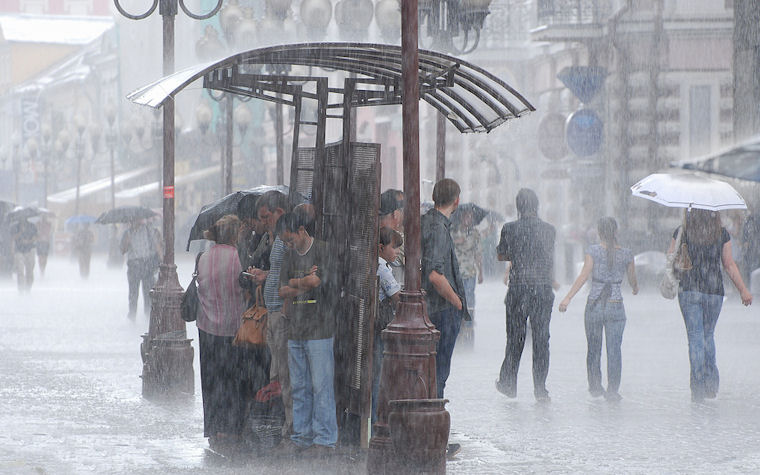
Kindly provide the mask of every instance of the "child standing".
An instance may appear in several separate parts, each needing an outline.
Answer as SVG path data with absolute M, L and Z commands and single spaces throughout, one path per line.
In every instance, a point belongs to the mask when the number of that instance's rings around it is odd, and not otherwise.
M 374 334 L 372 395 L 372 424 L 376 421 L 377 402 L 384 347 L 381 333 L 394 317 L 396 307 L 400 298 L 401 285 L 397 282 L 393 275 L 390 263 L 395 262 L 399 255 L 403 239 L 400 233 L 388 227 L 382 227 L 379 232 L 378 257 L 378 266 L 377 273 L 379 290 L 378 295 L 378 311 L 375 319 Z

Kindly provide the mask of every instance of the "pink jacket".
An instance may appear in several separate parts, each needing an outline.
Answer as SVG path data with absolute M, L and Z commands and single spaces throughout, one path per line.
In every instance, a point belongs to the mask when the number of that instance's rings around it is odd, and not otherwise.
M 203 312 L 197 316 L 197 324 L 198 328 L 208 333 L 218 336 L 234 336 L 240 326 L 242 314 L 246 308 L 243 290 L 238 283 L 238 277 L 241 270 L 241 266 L 236 248 L 230 245 L 216 244 L 202 255 L 198 264 L 198 293 Z

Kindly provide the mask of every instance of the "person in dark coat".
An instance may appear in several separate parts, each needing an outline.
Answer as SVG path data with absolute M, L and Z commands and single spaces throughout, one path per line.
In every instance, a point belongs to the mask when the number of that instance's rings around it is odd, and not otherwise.
M 504 358 L 496 385 L 497 390 L 511 398 L 516 397 L 517 376 L 521 355 L 524 348 L 528 318 L 532 329 L 534 397 L 539 401 L 550 401 L 549 394 L 545 386 L 549 365 L 549 329 L 554 295 L 553 290 L 555 231 L 554 227 L 538 218 L 539 201 L 534 191 L 523 187 L 516 196 L 516 207 L 519 215 L 518 219 L 503 226 L 497 250 L 498 260 L 510 262 L 509 287 L 506 299 L 506 327 L 507 341 Z

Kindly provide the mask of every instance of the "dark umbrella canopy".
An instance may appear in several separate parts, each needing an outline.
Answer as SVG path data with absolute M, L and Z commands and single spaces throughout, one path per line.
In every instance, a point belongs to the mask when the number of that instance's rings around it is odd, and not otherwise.
M 237 214 L 238 206 L 241 200 L 245 197 L 253 196 L 258 197 L 269 191 L 277 191 L 287 196 L 289 192 L 289 188 L 284 185 L 262 185 L 254 188 L 234 192 L 223 197 L 218 200 L 203 206 L 190 231 L 186 250 L 189 251 L 190 241 L 203 239 L 203 232 L 208 229 L 218 220 L 224 216 L 230 214 Z
M 490 211 L 479 206 L 473 203 L 463 203 L 458 206 L 451 216 L 451 220 L 453 224 L 459 224 L 463 216 L 467 213 L 471 213 L 472 217 L 472 226 L 477 226 L 484 218 L 490 214 Z
M 155 212 L 148 208 L 140 206 L 120 206 L 122 207 L 117 207 L 103 213 L 98 217 L 95 223 L 100 224 L 126 223 L 142 219 L 152 218 L 158 216 Z
M 31 206 L 21 207 L 23 206 L 16 206 L 7 216 L 8 220 L 22 220 L 42 215 L 52 216 L 54 213 L 47 209 Z

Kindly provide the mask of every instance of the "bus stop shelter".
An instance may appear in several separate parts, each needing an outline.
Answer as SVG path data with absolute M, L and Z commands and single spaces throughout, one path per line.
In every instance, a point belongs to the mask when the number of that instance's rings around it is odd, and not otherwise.
M 336 316 L 336 400 L 341 420 L 342 437 L 358 442 L 357 421 L 367 421 L 370 413 L 371 361 L 376 294 L 377 236 L 380 177 L 380 144 L 359 143 L 352 140 L 352 111 L 359 107 L 402 104 L 402 55 L 400 46 L 357 43 L 307 43 L 275 46 L 247 51 L 179 71 L 132 92 L 128 97 L 133 103 L 159 108 L 189 85 L 201 79 L 206 89 L 283 104 L 294 109 L 293 139 L 290 175 L 290 192 L 306 196 L 315 207 L 317 237 L 328 242 L 335 251 L 342 293 L 342 313 Z M 420 98 L 435 108 L 462 133 L 488 132 L 504 122 L 536 109 L 513 88 L 484 69 L 455 57 L 436 52 L 419 50 L 419 70 Z M 327 120 L 339 121 L 343 137 L 335 143 L 325 143 Z

